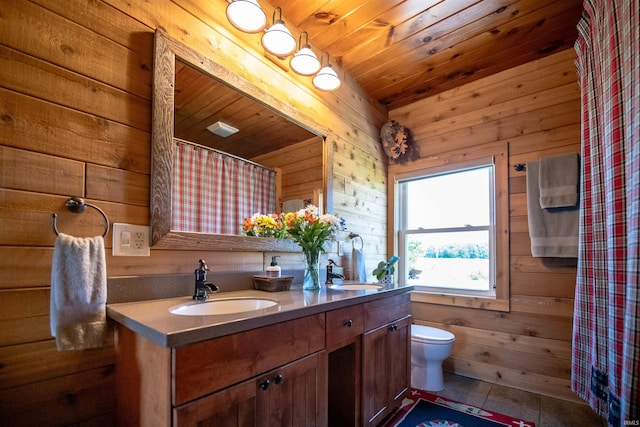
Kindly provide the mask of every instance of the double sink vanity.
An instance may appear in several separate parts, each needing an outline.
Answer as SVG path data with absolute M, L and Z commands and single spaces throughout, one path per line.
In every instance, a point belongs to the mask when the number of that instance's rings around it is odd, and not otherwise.
M 303 291 L 299 286 L 280 292 L 245 290 L 212 294 L 206 301 L 193 301 L 192 296 L 107 305 L 107 314 L 116 324 L 116 393 L 119 426 L 172 426 L 195 425 L 220 426 L 377 426 L 395 410 L 410 389 L 410 287 L 384 287 L 347 282 L 339 287 L 324 287 L 319 291 Z M 332 176 L 333 131 L 291 105 L 278 99 L 201 53 L 168 36 L 163 30 L 157 29 L 154 46 L 151 212 L 152 245 L 157 249 L 204 251 L 300 252 L 300 248 L 291 240 L 238 235 L 212 234 L 176 228 L 172 199 L 175 188 L 173 149 L 183 135 L 174 125 L 188 119 L 200 123 L 213 122 L 220 119 L 190 117 L 183 103 L 174 101 L 185 94 L 175 88 L 186 82 L 178 78 L 188 69 L 236 90 L 239 105 L 257 100 L 272 112 L 305 131 L 304 138 L 293 138 L 300 130 L 283 131 L 285 124 L 272 125 L 278 143 L 286 133 L 292 145 L 306 144 L 322 158 L 322 171 L 315 170 L 313 199 L 332 212 L 332 180 L 321 177 Z M 261 128 L 259 141 L 271 147 L 266 128 Z M 300 198 L 282 191 L 283 200 Z M 209 148 L 207 141 L 190 141 Z M 233 144 L 240 147 L 256 144 Z M 253 153 L 250 158 L 266 153 Z M 198 92 L 206 93 L 199 85 Z
M 290 291 L 272 292 L 249 290 L 212 294 L 207 301 L 193 301 L 191 297 L 175 298 L 107 305 L 108 316 L 116 323 L 116 385 L 119 424 L 142 426 L 222 425 L 237 426 L 376 426 L 399 406 L 410 385 L 410 287 L 386 287 L 348 283 L 313 292 L 294 287 Z

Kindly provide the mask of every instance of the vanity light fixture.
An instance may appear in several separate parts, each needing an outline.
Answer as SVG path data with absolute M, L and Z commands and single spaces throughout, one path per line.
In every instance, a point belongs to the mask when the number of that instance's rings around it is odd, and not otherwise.
M 207 127 L 207 130 L 219 136 L 223 137 L 227 137 L 238 132 L 238 129 L 223 122 L 219 121 Z
M 327 55 L 327 64 L 313 77 L 312 82 L 314 87 L 320 90 L 327 91 L 331 91 L 335 90 L 341 86 L 341 82 L 337 74 L 330 64 L 328 54 Z
M 321 65 L 320 61 L 310 47 L 307 32 L 302 32 L 300 35 L 298 45 L 299 49 L 290 60 L 290 67 L 297 73 L 304 76 L 309 76 L 314 74 L 319 70 Z M 302 43 L 302 39 L 303 35 L 307 38 L 304 45 Z
M 233 0 L 228 5 L 226 9 L 226 14 L 229 21 L 232 25 L 243 32 L 252 33 L 257 33 L 261 31 L 266 27 L 267 21 L 266 15 L 256 0 Z
M 283 58 L 291 54 L 295 50 L 296 42 L 290 31 L 286 27 L 282 19 L 282 12 L 280 7 L 276 7 L 273 13 L 273 25 L 266 30 L 262 37 L 261 41 L 264 48 L 270 53 L 280 58 Z M 279 17 L 276 21 L 276 13 L 279 13 Z

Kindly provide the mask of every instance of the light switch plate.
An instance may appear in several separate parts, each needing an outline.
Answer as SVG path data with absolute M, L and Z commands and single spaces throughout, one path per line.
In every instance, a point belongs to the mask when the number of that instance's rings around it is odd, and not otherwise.
M 112 251 L 113 256 L 150 256 L 150 230 L 148 226 L 135 225 L 120 223 L 114 223 L 112 231 L 113 238 Z

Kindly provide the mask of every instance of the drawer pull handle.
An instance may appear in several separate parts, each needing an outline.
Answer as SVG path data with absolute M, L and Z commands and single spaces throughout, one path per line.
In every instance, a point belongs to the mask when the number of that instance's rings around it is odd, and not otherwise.
M 350 327 L 348 328 L 352 327 L 353 323 L 354 322 L 350 319 L 345 322 L 345 326 Z
M 388 327 L 389 331 L 396 331 L 398 328 L 398 326 L 396 325 L 392 325 Z
M 260 385 L 260 387 L 262 390 L 266 390 L 268 389 L 270 384 L 270 380 L 266 379 L 268 380 L 264 380 Z
M 283 379 L 283 375 L 281 374 L 279 374 L 274 377 L 274 382 L 275 384 L 279 384 L 282 383 Z

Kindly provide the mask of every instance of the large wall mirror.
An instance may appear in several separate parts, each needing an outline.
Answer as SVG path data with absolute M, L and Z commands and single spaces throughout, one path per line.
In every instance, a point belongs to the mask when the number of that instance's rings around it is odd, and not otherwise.
M 331 211 L 331 196 L 328 169 L 331 152 L 324 136 L 327 132 L 288 105 L 281 102 L 212 60 L 158 30 L 155 37 L 153 101 L 151 207 L 152 246 L 160 248 L 183 249 L 261 251 L 299 251 L 299 247 L 287 240 L 224 234 L 211 234 L 186 231 L 173 228 L 172 216 L 176 214 L 172 209 L 173 179 L 173 150 L 175 141 L 182 140 L 279 169 L 277 159 L 283 157 L 279 154 L 294 147 L 307 147 L 312 159 L 308 159 L 310 166 L 303 166 L 299 172 L 289 172 L 290 176 L 308 177 L 315 174 L 316 178 L 307 189 L 304 184 L 296 184 L 294 189 L 287 190 L 291 197 L 310 200 Z M 206 128 L 219 121 L 241 130 L 228 137 L 217 136 Z M 279 189 L 289 181 L 293 179 L 279 179 Z

